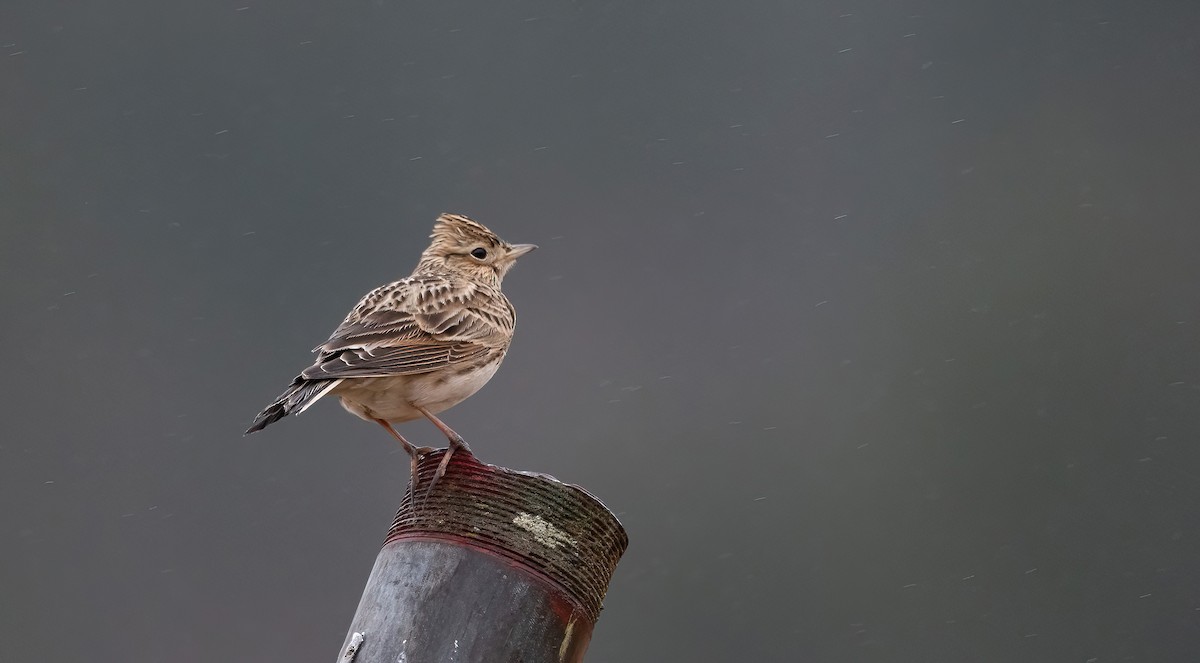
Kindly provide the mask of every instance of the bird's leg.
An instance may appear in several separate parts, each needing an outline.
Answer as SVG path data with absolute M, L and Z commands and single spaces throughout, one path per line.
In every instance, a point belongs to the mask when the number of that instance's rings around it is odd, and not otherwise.
M 445 473 L 452 455 L 458 450 L 462 450 L 468 454 L 473 455 L 470 448 L 461 436 L 424 407 L 414 405 L 413 407 L 419 411 L 446 436 L 450 444 L 442 458 L 435 474 L 425 492 L 426 499 L 436 483 Z
M 413 407 L 423 414 L 436 427 L 446 436 L 452 447 L 466 451 L 468 453 L 472 453 L 469 447 L 461 435 L 460 435 L 443 422 L 427 409 L 423 407 L 414 405 Z
M 410 456 L 410 478 L 408 494 L 410 504 L 415 509 L 415 487 L 418 479 L 417 466 L 419 458 L 433 451 L 431 447 L 416 447 L 409 442 L 392 427 L 390 423 L 385 420 L 376 418 L 374 421 L 383 427 L 394 437 L 400 442 L 404 449 Z
M 401 443 L 406 453 L 414 457 L 422 456 L 435 450 L 430 447 L 416 447 L 409 442 L 393 428 L 391 424 L 385 420 L 376 418 L 373 420 L 383 427 L 397 440 Z

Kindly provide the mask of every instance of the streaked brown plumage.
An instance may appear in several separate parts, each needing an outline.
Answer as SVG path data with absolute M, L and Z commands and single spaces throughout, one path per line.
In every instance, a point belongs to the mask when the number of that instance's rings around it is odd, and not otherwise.
M 508 350 L 515 324 L 515 310 L 501 291 L 501 281 L 517 259 L 537 246 L 508 244 L 482 225 L 462 215 L 442 214 L 434 225 L 431 241 L 411 276 L 374 289 L 362 298 L 328 340 L 314 349 L 319 358 L 300 374 L 283 394 L 257 416 L 246 434 L 256 432 L 289 414 L 299 414 L 328 393 L 339 396 L 344 408 L 363 419 L 379 423 L 401 442 L 414 459 L 429 449 L 412 447 L 391 425 L 425 416 L 446 434 L 451 444 L 437 475 L 442 473 L 455 447 L 467 448 L 460 436 L 434 416 L 471 396 L 493 376 Z

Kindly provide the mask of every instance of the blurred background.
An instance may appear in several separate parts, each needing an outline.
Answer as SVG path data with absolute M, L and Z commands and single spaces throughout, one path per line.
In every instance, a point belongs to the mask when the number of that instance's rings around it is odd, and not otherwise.
M 468 213 L 511 241 L 541 244 L 505 281 L 520 322 L 508 360 L 488 388 L 444 416 L 487 462 L 547 473 L 588 488 L 618 513 L 632 537 L 591 645 L 588 661 L 1194 661 L 1200 636 L 1200 260 L 1200 114 L 1200 8 L 1194 2 L 849 0 L 436 2 L 8 0 L 0 6 L 0 271 L 6 355 L 0 464 L 0 659 L 7 661 L 332 661 L 407 480 L 408 460 L 389 437 L 328 402 L 246 439 L 241 432 L 301 368 L 363 292 L 410 272 L 439 211 Z M 417 444 L 444 442 L 430 425 L 401 427 Z

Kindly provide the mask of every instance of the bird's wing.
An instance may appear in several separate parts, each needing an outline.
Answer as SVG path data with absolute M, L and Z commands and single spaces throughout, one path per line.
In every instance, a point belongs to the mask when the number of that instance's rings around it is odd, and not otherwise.
M 318 361 L 300 374 L 305 379 L 329 379 L 353 377 L 382 377 L 421 373 L 476 360 L 490 354 L 503 353 L 511 336 L 514 318 L 512 307 L 498 290 L 453 276 L 432 274 L 410 277 L 377 289 L 366 295 L 327 341 L 313 350 L 319 353 Z

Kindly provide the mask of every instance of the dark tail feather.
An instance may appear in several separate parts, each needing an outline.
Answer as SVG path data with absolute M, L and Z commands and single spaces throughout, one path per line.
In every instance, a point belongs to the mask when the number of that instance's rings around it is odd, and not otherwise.
M 341 380 L 307 380 L 298 376 L 285 392 L 278 397 L 275 402 L 258 414 L 250 427 L 245 431 L 247 435 L 258 431 L 290 414 L 301 412 L 312 402 L 318 399 L 335 386 Z

